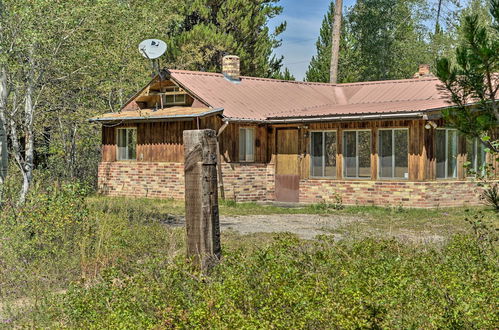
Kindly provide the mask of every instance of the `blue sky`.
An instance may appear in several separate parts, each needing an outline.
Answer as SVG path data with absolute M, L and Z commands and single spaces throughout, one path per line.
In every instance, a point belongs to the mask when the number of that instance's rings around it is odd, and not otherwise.
M 280 4 L 284 9 L 283 13 L 270 22 L 270 26 L 273 27 L 283 21 L 287 21 L 287 29 L 281 36 L 283 41 L 282 46 L 275 50 L 276 55 L 284 55 L 284 66 L 288 67 L 297 80 L 302 80 L 304 76 L 311 58 L 315 53 L 315 43 L 317 39 L 322 21 L 331 0 L 281 0 Z M 355 0 L 344 0 L 344 5 L 348 6 Z

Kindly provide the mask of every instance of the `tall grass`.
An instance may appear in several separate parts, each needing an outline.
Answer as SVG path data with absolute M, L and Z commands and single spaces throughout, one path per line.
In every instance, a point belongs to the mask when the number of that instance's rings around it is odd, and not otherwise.
M 303 241 L 290 234 L 242 236 L 232 232 L 223 235 L 223 260 L 209 275 L 198 274 L 185 262 L 183 229 L 164 225 L 171 220 L 163 204 L 152 202 L 129 203 L 97 198 L 88 199 L 77 184 L 59 189 L 50 189 L 34 194 L 23 208 L 7 207 L 0 216 L 0 325 L 12 327 L 129 328 L 421 328 L 495 328 L 499 323 L 497 312 L 499 285 L 497 246 L 493 231 L 483 229 L 481 216 L 469 216 L 468 220 L 475 230 L 474 235 L 456 235 L 444 245 L 415 245 L 393 240 L 366 238 L 346 240 L 338 242 L 327 236 L 311 241 Z

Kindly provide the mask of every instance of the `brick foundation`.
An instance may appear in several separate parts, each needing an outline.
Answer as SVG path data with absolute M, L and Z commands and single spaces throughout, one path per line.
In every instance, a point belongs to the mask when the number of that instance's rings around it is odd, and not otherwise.
M 468 205 L 480 205 L 479 195 L 481 190 L 477 187 L 476 182 L 468 181 L 446 181 L 412 182 L 368 181 L 343 181 L 312 179 L 300 181 L 300 202 L 309 203 L 314 203 L 324 201 L 328 202 L 335 200 L 335 194 L 340 197 L 345 205 L 363 205 L 396 206 L 425 208 L 432 207 L 450 207 Z
M 301 203 L 316 203 L 324 201 L 329 202 L 334 201 L 336 196 L 340 196 L 344 205 L 366 205 L 420 207 L 447 207 L 480 204 L 479 191 L 475 182 L 467 181 L 398 182 L 386 181 L 341 181 L 322 179 L 309 179 L 300 181 L 300 194 L 299 199 Z M 101 193 L 112 196 L 121 196 L 184 199 L 184 169 L 182 163 L 142 162 L 101 162 L 99 166 L 98 186 Z M 253 163 L 223 163 L 223 174 L 226 198 L 240 202 L 263 201 L 275 201 L 275 169 L 273 164 Z
M 112 196 L 129 196 L 159 198 L 163 198 L 184 199 L 184 168 L 182 163 L 137 162 L 100 162 L 98 172 L 98 188 L 101 193 Z
M 101 162 L 99 166 L 98 187 L 101 193 L 112 196 L 131 196 L 142 197 L 184 199 L 184 170 L 183 163 L 141 162 Z M 224 163 L 222 168 L 226 198 L 240 202 L 263 201 L 274 200 L 274 165 L 254 163 Z

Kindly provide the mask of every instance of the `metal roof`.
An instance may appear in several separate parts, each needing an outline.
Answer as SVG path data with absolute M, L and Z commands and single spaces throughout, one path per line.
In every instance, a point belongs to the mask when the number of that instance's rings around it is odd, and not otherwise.
M 248 77 L 242 76 L 239 82 L 228 81 L 222 74 L 179 70 L 168 70 L 172 79 L 202 101 L 212 107 L 224 107 L 224 116 L 235 119 L 264 120 L 268 119 L 363 114 L 371 114 L 394 113 L 436 110 L 449 107 L 448 97 L 437 78 L 426 78 L 339 84 L 288 81 L 271 79 Z

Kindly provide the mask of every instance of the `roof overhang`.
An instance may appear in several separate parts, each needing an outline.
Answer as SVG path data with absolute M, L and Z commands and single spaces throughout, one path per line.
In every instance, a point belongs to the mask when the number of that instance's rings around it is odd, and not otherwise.
M 307 122 L 338 121 L 348 121 L 371 120 L 394 119 L 436 119 L 441 117 L 440 109 L 433 109 L 425 111 L 421 111 L 373 114 L 372 113 L 348 115 L 323 116 L 305 117 L 271 117 L 259 120 L 243 118 L 236 118 L 224 117 L 224 121 L 232 122 L 270 124 L 304 123 Z
M 171 111 L 165 111 L 165 109 L 155 111 L 151 110 L 128 111 L 124 111 L 114 114 L 112 113 L 104 115 L 100 117 L 95 117 L 88 120 L 91 122 L 103 123 L 110 122 L 133 122 L 156 121 L 182 121 L 196 119 L 219 114 L 223 114 L 224 108 L 208 109 L 196 109 L 188 108 L 192 111 L 186 111 L 186 113 L 178 113 Z

